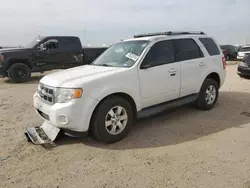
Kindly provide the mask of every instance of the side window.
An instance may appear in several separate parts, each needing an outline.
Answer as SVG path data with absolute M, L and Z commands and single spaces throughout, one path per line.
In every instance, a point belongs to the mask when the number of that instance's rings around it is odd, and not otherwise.
M 199 38 L 199 39 L 203 45 L 204 45 L 210 56 L 212 56 L 219 55 L 220 53 L 219 49 L 212 38 Z
M 204 57 L 204 56 L 201 50 L 197 44 L 193 39 L 177 39 L 173 41 L 175 42 L 174 43 L 176 48 L 176 61 L 183 61 L 188 60 L 195 59 L 199 58 Z
M 64 37 L 60 38 L 59 42 L 61 46 L 62 49 L 67 50 L 78 50 L 82 48 L 81 45 L 81 44 L 78 38 L 72 37 Z
M 143 62 L 141 67 L 152 67 L 166 64 L 171 63 L 173 63 L 175 58 L 173 44 L 172 40 L 166 40 L 168 41 L 164 41 L 158 42 L 152 46 L 145 58 Z
M 44 43 L 44 46 L 47 51 L 50 51 L 58 48 L 59 46 L 58 45 L 58 41 L 53 39 L 49 40 L 48 41 Z

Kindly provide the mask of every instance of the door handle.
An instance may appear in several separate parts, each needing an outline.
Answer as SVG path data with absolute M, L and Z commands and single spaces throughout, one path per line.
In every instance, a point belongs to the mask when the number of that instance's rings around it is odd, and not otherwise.
M 205 63 L 204 62 L 200 62 L 199 65 L 200 66 L 205 66 Z
M 177 70 L 173 68 L 169 70 L 169 73 L 176 73 L 177 71 Z

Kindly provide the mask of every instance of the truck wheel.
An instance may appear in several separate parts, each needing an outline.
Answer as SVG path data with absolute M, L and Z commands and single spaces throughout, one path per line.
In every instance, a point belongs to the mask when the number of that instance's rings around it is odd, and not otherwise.
M 133 111 L 131 106 L 127 100 L 126 100 L 121 97 L 115 96 L 116 97 L 112 97 L 105 100 L 98 106 L 92 119 L 92 130 L 91 130 L 96 138 L 101 141 L 108 143 L 113 143 L 122 140 L 128 133 L 133 122 L 134 117 L 133 116 Z
M 31 75 L 31 71 L 29 67 L 26 65 L 22 63 L 16 63 L 12 65 L 8 70 L 8 76 L 13 82 L 18 83 L 24 82 L 30 79 Z
M 219 93 L 219 88 L 218 84 L 215 80 L 211 79 L 206 79 L 203 84 L 202 86 L 197 100 L 196 103 L 197 108 L 204 110 L 209 110 L 213 108 L 217 101 Z
M 228 54 L 226 57 L 226 61 L 229 61 L 230 60 L 230 56 Z

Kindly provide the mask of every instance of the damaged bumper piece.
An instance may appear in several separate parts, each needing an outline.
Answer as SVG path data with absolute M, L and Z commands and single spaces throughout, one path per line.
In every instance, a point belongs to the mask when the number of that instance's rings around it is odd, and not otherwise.
M 53 142 L 56 138 L 60 131 L 60 129 L 46 122 L 44 122 L 41 126 L 33 127 L 28 127 L 26 130 L 25 134 L 29 142 L 30 141 L 36 145 L 48 144 L 53 143 Z

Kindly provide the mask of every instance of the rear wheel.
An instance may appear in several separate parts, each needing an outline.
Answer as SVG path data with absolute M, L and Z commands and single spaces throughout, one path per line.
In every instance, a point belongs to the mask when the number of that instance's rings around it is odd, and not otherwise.
M 8 70 L 8 76 L 13 82 L 18 83 L 24 82 L 29 80 L 31 76 L 31 71 L 29 67 L 25 64 L 21 63 L 16 63 L 12 65 Z
M 204 110 L 209 110 L 213 108 L 217 101 L 219 93 L 219 88 L 218 84 L 215 80 L 211 79 L 206 79 L 203 84 L 200 91 L 199 96 L 196 102 L 197 109 L 198 108 Z
M 93 117 L 92 122 L 92 131 L 95 137 L 99 140 L 108 143 L 113 143 L 122 140 L 128 133 L 133 122 L 133 111 L 131 106 L 128 101 L 119 96 L 115 96 L 107 99 L 102 102 L 97 108 Z

